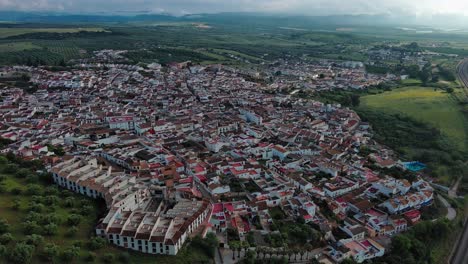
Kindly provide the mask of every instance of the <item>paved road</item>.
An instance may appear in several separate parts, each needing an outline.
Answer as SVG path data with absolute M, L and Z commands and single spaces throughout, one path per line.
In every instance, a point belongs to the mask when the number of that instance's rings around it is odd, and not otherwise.
M 440 195 L 437 195 L 437 197 L 447 209 L 447 213 L 446 218 L 452 221 L 453 220 L 455 219 L 457 214 L 456 211 L 444 197 Z
M 459 185 L 462 179 L 462 177 L 459 177 L 455 184 L 453 186 L 449 191 L 448 194 L 450 198 L 455 198 L 457 197 L 457 193 Z
M 450 263 L 453 264 L 466 264 L 468 260 L 468 231 L 467 224 L 465 221 L 465 224 L 463 232 L 457 245 L 456 248 L 454 255 L 453 255 Z
M 455 251 L 451 259 L 450 264 L 466 264 L 468 260 L 468 226 L 466 220 L 463 231 L 458 242 L 455 246 Z M 468 89 L 468 59 L 464 59 L 458 66 L 457 69 L 457 73 L 458 77 L 464 85 Z M 455 185 L 458 187 L 458 184 Z
M 464 86 L 468 88 L 468 59 L 465 59 L 458 64 L 457 69 L 457 75 L 464 85 Z

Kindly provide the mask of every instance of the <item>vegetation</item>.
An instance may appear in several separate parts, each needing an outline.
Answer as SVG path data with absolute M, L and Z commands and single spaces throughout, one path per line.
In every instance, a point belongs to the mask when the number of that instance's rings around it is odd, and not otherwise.
M 106 209 L 101 203 L 59 188 L 51 184 L 51 177 L 47 174 L 38 174 L 34 172 L 42 167 L 41 163 L 34 161 L 23 161 L 10 154 L 6 156 L 0 156 L 0 263 L 60 263 L 64 262 L 83 263 L 114 263 L 118 261 L 124 263 L 191 263 L 195 262 L 204 263 L 211 263 L 214 255 L 214 249 L 217 245 L 216 237 L 208 235 L 206 239 L 196 238 L 182 249 L 177 256 L 156 256 L 130 252 L 109 245 L 105 239 L 93 235 L 97 220 Z
M 403 114 L 422 122 L 429 124 L 438 129 L 454 144 L 458 145 L 460 151 L 466 148 L 467 133 L 464 126 L 465 120 L 463 115 L 460 111 L 458 104 L 448 94 L 443 91 L 425 87 L 409 87 L 401 88 L 375 95 L 369 95 L 361 98 L 361 105 L 363 110 L 371 109 L 393 114 Z
M 396 236 L 392 240 L 391 251 L 381 258 L 376 260 L 375 263 L 389 264 L 398 263 L 406 263 L 410 264 L 415 263 L 441 263 L 436 254 L 435 256 L 433 249 L 437 247 L 438 244 L 446 240 L 450 240 L 453 236 L 453 232 L 455 229 L 453 223 L 445 219 L 434 222 L 430 221 L 424 221 L 419 223 L 407 232 Z
M 38 33 L 66 33 L 89 32 L 100 32 L 104 31 L 104 29 L 99 27 L 86 27 L 80 28 L 76 27 L 72 28 L 64 28 L 66 27 L 58 28 L 18 28 L 20 27 L 14 28 L 10 28 L 0 27 L 0 34 L 1 38 L 7 38 L 15 36 L 19 36 L 27 34 Z

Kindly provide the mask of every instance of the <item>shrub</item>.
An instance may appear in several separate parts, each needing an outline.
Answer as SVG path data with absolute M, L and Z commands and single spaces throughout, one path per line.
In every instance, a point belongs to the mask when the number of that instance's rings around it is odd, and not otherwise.
M 67 217 L 67 223 L 71 226 L 77 226 L 81 221 L 81 216 L 76 214 L 72 214 Z
M 8 164 L 3 168 L 3 172 L 8 174 L 15 173 L 18 169 L 18 165 L 14 164 Z
M 62 252 L 61 256 L 64 261 L 71 261 L 77 257 L 79 256 L 80 248 L 78 247 L 73 246 L 68 248 Z
M 23 192 L 22 191 L 20 188 L 16 187 L 11 189 L 11 194 L 14 195 L 19 195 Z
M 44 240 L 43 236 L 35 234 L 30 235 L 26 236 L 25 241 L 26 243 L 30 245 L 37 246 L 41 245 L 44 241 Z
M 44 235 L 49 236 L 53 236 L 57 234 L 58 230 L 58 226 L 56 224 L 52 223 L 51 223 L 49 224 L 48 224 L 44 226 L 44 230 L 43 231 Z
M 8 232 L 8 231 L 10 227 L 10 225 L 9 225 L 7 220 L 5 219 L 0 219 L 0 234 L 4 234 L 4 233 Z
M 31 245 L 29 245 L 25 243 L 17 243 L 13 249 L 12 249 L 8 255 L 8 259 L 13 263 L 23 264 L 31 262 L 33 254 L 35 247 Z
M 50 261 L 57 257 L 59 254 L 59 250 L 58 246 L 52 243 L 50 243 L 45 245 L 43 251 L 43 255 L 45 259 Z
M 12 237 L 11 233 L 5 233 L 0 236 L 0 244 L 5 245 L 9 244 L 13 239 L 13 235 Z
M 119 261 L 122 263 L 130 263 L 130 254 L 127 252 L 122 252 L 119 256 Z
M 4 257 L 7 256 L 7 247 L 3 245 L 0 245 L 0 257 Z
M 28 184 L 26 187 L 26 194 L 31 195 L 41 195 L 42 193 L 42 187 L 40 185 L 34 184 Z
M 22 168 L 18 170 L 15 173 L 15 177 L 20 178 L 25 178 L 29 175 L 33 173 L 28 169 L 24 168 Z
M 94 262 L 96 258 L 96 254 L 92 252 L 89 252 L 89 253 L 85 255 L 84 260 L 87 262 Z
M 111 253 L 108 253 L 104 254 L 102 260 L 104 261 L 102 262 L 109 263 L 113 263 L 115 259 L 115 255 Z
M 97 250 L 102 248 L 106 245 L 107 241 L 104 238 L 100 237 L 93 237 L 90 241 L 88 245 L 89 249 L 92 250 Z
M 78 232 L 78 228 L 75 226 L 70 227 L 67 231 L 66 234 L 67 237 L 71 237 L 76 236 L 74 235 Z

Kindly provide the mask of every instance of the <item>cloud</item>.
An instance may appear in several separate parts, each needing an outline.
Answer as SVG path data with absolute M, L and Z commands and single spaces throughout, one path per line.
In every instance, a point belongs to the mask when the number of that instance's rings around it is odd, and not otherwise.
M 150 12 L 167 12 L 175 14 L 198 13 L 237 12 L 264 12 L 315 15 L 346 14 L 378 14 L 383 13 L 392 14 L 396 13 L 419 14 L 458 13 L 468 12 L 468 0 L 447 0 L 443 1 L 437 0 L 106 0 L 4 0 L 0 0 L 0 10 L 47 11 L 55 11 L 97 13 L 97 12 L 138 11 L 146 10 Z

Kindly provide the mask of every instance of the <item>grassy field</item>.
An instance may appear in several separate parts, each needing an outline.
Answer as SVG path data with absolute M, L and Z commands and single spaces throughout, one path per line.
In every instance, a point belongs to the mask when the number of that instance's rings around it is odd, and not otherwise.
M 59 255 L 53 259 L 53 263 L 71 262 L 72 263 L 150 263 L 173 264 L 180 263 L 212 263 L 211 259 L 201 249 L 188 244 L 175 256 L 158 256 L 142 254 L 135 252 L 128 252 L 130 259 L 125 261 L 120 259 L 125 250 L 107 244 L 99 249 L 91 249 L 88 245 L 94 233 L 94 228 L 99 217 L 100 211 L 104 210 L 96 201 L 87 198 L 45 183 L 34 176 L 28 176 L 24 178 L 9 174 L 3 173 L 5 165 L 1 165 L 0 170 L 0 220 L 5 219 L 10 226 L 8 231 L 14 240 L 6 244 L 8 250 L 12 250 L 16 243 L 27 240 L 28 234 L 38 234 L 43 236 L 44 241 L 35 247 L 32 260 L 26 263 L 52 263 L 51 261 L 42 257 L 44 245 L 52 243 L 58 246 Z M 55 222 L 58 227 L 56 233 L 52 235 L 43 234 L 46 223 L 37 222 L 39 226 L 35 229 L 28 228 L 23 224 L 33 217 L 40 219 L 46 216 L 54 216 L 48 222 Z M 73 246 L 78 246 L 80 254 L 71 261 L 62 258 L 63 251 Z M 80 215 L 81 220 L 77 226 L 76 233 L 70 234 L 70 225 L 67 220 L 71 214 Z M 7 256 L 0 256 L 0 264 L 12 263 Z M 31 181 L 37 188 L 34 194 L 30 192 Z M 51 205 L 47 202 L 50 197 L 54 197 L 55 201 Z M 34 204 L 40 204 L 40 208 L 32 209 Z M 67 204 L 67 200 L 73 200 L 73 205 Z M 94 255 L 94 259 L 89 259 L 89 254 Z M 109 262 L 109 253 L 114 259 Z M 83 211 L 83 207 L 89 210 Z M 43 220 L 30 220 L 34 221 L 45 221 Z
M 415 86 L 410 86 L 401 88 L 375 95 L 368 95 L 361 98 L 361 107 L 375 109 L 381 111 L 396 113 L 402 113 L 422 122 L 426 122 L 437 128 L 455 145 L 461 150 L 466 150 L 467 146 L 466 142 L 467 138 L 466 128 L 464 124 L 466 121 L 458 106 L 456 101 L 452 99 L 450 95 L 443 91 L 430 88 Z
M 14 42 L 10 43 L 0 44 L 0 52 L 18 52 L 28 50 L 40 49 L 41 47 L 30 42 Z
M 0 28 L 0 38 L 4 38 L 14 36 L 30 33 L 42 33 L 46 32 L 55 33 L 74 33 L 82 31 L 97 32 L 106 31 L 102 28 L 98 27 L 86 27 L 80 28 L 82 27 L 79 27 L 75 28 Z

